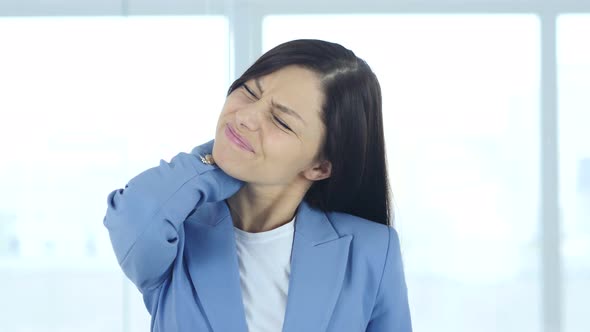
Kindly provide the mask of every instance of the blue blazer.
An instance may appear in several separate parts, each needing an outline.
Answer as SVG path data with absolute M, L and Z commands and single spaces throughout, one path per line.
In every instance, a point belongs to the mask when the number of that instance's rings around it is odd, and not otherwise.
M 224 199 L 236 192 L 243 183 L 229 176 L 216 166 L 201 162 L 200 156 L 211 151 L 213 140 L 194 149 L 189 153 L 181 152 L 168 162 L 161 160 L 159 166 L 151 168 L 132 178 L 124 188 L 109 192 L 107 200 L 108 206 L 104 220 L 119 264 L 125 274 L 137 287 L 151 316 L 151 331 L 185 331 L 248 332 L 242 298 L 237 254 L 232 219 Z M 335 212 L 323 212 L 313 208 L 303 200 L 297 210 L 291 261 L 291 272 L 283 332 L 345 331 L 396 332 L 410 332 L 412 329 L 398 235 L 392 227 L 347 214 Z

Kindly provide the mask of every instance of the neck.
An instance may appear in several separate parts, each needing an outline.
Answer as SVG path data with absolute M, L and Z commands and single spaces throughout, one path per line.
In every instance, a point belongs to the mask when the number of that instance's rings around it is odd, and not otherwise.
M 235 227 L 245 231 L 254 233 L 268 231 L 284 225 L 292 220 L 310 184 L 302 184 L 298 185 L 292 184 L 288 186 L 268 186 L 251 184 L 247 183 L 235 194 L 226 200 L 230 210 L 233 221 Z

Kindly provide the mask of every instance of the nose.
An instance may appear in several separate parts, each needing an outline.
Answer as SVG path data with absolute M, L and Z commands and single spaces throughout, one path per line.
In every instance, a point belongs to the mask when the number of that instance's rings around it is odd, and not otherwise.
M 236 117 L 237 125 L 241 128 L 250 130 L 254 131 L 258 130 L 260 126 L 261 118 L 263 111 L 262 103 L 256 102 L 257 103 L 252 103 L 247 106 L 240 109 L 236 111 Z

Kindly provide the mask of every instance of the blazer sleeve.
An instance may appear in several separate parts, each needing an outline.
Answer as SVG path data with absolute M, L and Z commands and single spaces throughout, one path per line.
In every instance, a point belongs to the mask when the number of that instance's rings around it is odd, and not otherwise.
M 375 303 L 366 331 L 369 332 L 412 332 L 412 327 L 407 292 L 400 249 L 400 244 L 398 235 L 395 229 L 389 226 L 389 241 L 382 278 L 377 295 Z
M 107 199 L 107 210 L 103 222 L 108 231 L 113 248 L 119 264 L 125 274 L 142 292 L 155 288 L 164 281 L 177 254 L 179 238 L 179 229 L 186 218 L 203 203 L 223 200 L 239 190 L 241 182 L 229 176 L 216 166 L 202 163 L 199 155 L 212 150 L 213 140 L 203 145 L 196 147 L 189 153 L 182 152 L 173 157 L 169 163 L 160 159 L 160 165 L 149 169 L 132 178 L 123 189 L 118 189 L 109 193 Z

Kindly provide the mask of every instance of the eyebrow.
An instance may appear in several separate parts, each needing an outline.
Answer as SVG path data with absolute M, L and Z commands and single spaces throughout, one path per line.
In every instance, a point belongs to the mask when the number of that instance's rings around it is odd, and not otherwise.
M 271 103 L 273 107 L 282 112 L 297 118 L 305 124 L 307 124 L 306 123 L 302 117 L 296 112 L 290 108 L 284 105 L 277 103 L 273 100 L 271 98 Z M 259 91 L 260 91 L 262 95 L 264 92 L 260 83 L 260 82 L 259 78 L 255 78 L 255 83 Z

